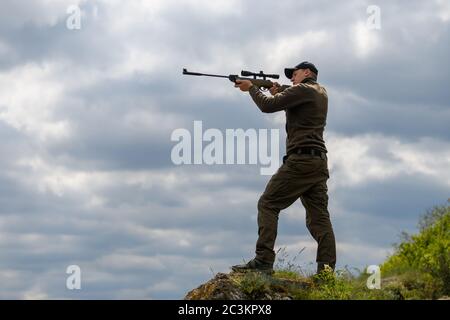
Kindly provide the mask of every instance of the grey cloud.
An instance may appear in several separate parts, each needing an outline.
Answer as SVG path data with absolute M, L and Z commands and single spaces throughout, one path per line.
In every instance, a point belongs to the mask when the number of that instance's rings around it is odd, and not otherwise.
M 344 188 L 337 189 L 335 196 L 345 202 L 349 203 L 349 208 L 353 211 L 363 211 L 373 216 L 388 218 L 397 223 L 405 223 L 409 226 L 416 223 L 419 215 L 424 212 L 432 204 L 438 204 L 443 202 L 448 196 L 448 188 L 443 180 L 439 183 L 427 177 L 417 174 L 414 176 L 403 174 L 399 176 L 381 181 L 361 184 L 356 187 Z
M 0 13 L 0 72 L 28 64 L 58 63 L 62 67 L 49 76 L 64 86 L 63 96 L 50 116 L 56 120 L 67 120 L 72 134 L 57 141 L 40 141 L 0 120 L 1 143 L 0 202 L 0 231 L 3 243 L 0 253 L 0 298 L 21 298 L 27 293 L 43 293 L 52 298 L 181 298 L 183 294 L 211 276 L 209 267 L 226 271 L 229 265 L 252 256 L 256 237 L 256 203 L 269 178 L 260 176 L 257 166 L 175 166 L 170 162 L 171 132 L 180 126 L 192 130 L 192 120 L 203 120 L 204 128 L 277 128 L 281 130 L 281 150 L 284 146 L 283 126 L 274 124 L 257 110 L 248 97 L 238 92 L 228 80 L 186 77 L 180 74 L 183 67 L 205 72 L 237 73 L 243 68 L 281 73 L 283 67 L 308 59 L 316 63 L 320 69 L 319 79 L 330 91 L 330 110 L 327 129 L 345 137 L 367 134 L 384 134 L 405 143 L 431 137 L 445 142 L 449 140 L 447 127 L 450 117 L 448 110 L 448 22 L 439 20 L 436 3 L 416 1 L 408 4 L 408 11 L 394 2 L 381 1 L 382 30 L 374 31 L 381 44 L 365 57 L 355 56 L 351 27 L 356 23 L 365 23 L 368 2 L 254 1 L 239 3 L 241 10 L 227 14 L 205 14 L 204 8 L 181 4 L 163 8 L 153 20 L 142 17 L 118 30 L 114 28 L 118 13 L 104 1 L 86 1 L 81 6 L 86 13 L 81 30 L 72 32 L 65 28 L 65 7 L 50 8 L 41 2 L 2 1 Z M 339 203 L 339 213 L 331 212 L 339 242 L 388 249 L 400 230 L 413 230 L 419 214 L 448 196 L 448 185 L 427 176 L 401 174 L 396 178 L 330 191 L 330 204 Z M 67 191 L 58 196 L 51 191 L 37 191 L 44 173 L 18 164 L 18 159 L 30 159 L 41 158 L 47 165 L 73 172 L 140 172 L 171 173 L 194 181 L 186 188 L 162 183 L 147 187 L 114 179 L 92 189 L 93 195 L 81 190 Z M 304 223 L 302 207 L 298 201 L 288 214 L 281 214 L 279 243 L 292 245 L 300 239 L 310 239 Z M 324 32 L 326 40 L 318 45 L 304 46 L 296 52 L 282 52 L 275 56 L 265 50 L 278 41 L 313 32 Z M 111 72 L 128 61 L 128 50 L 135 48 L 156 56 L 161 62 L 153 66 L 142 60 L 142 68 L 119 77 Z M 87 278 L 82 293 L 65 291 L 65 268 L 70 264 L 81 264 Z M 145 264 L 108 264 L 108 257 L 120 255 L 155 258 L 165 269 L 147 268 Z M 154 128 L 147 128 L 144 119 L 133 126 L 125 121 L 131 113 L 147 112 L 159 121 Z M 363 266 L 369 259 L 346 251 L 339 263 Z M 222 181 L 202 181 L 195 178 L 204 173 L 228 177 Z M 382 147 L 371 149 L 370 157 L 381 158 L 391 156 Z M 88 206 L 91 196 L 101 197 L 105 202 L 95 206 Z M 186 243 L 178 243 L 177 232 L 186 234 Z M 99 18 L 91 16 L 94 6 L 98 6 Z M 211 200 L 203 206 L 194 204 L 204 198 Z M 5 101 L 0 101 L 1 110 L 9 107 Z M 314 257 L 310 253 L 302 262 Z

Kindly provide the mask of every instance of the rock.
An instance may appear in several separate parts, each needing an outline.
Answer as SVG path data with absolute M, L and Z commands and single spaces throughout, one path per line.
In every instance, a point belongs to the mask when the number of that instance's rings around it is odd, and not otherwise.
M 218 273 L 214 278 L 194 289 L 188 293 L 184 299 L 187 300 L 241 300 L 245 299 L 245 294 L 239 290 L 239 289 L 229 276 L 229 275 L 222 273 Z
M 301 290 L 311 287 L 311 282 L 305 279 L 286 279 L 270 276 L 255 272 L 245 273 L 240 273 L 232 272 L 229 274 L 219 273 L 212 279 L 189 292 L 184 299 L 187 300 L 247 300 L 251 299 L 266 300 L 293 300 L 291 293 L 294 289 Z

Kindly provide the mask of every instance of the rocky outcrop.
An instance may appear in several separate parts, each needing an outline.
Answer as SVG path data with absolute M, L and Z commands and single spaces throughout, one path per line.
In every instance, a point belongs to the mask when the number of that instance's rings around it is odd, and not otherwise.
M 288 279 L 281 277 L 274 277 L 258 273 L 240 273 L 232 272 L 229 274 L 219 273 L 212 279 L 189 292 L 184 299 L 189 300 L 247 300 L 251 299 L 266 300 L 293 300 L 292 292 L 308 288 L 312 285 L 308 279 Z

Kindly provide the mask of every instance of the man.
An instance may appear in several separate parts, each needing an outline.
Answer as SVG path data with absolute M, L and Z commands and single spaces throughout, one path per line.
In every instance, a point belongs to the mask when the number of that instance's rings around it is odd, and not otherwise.
M 306 210 L 306 224 L 309 231 L 318 244 L 316 261 L 318 274 L 328 266 L 334 270 L 336 258 L 335 238 L 328 210 L 327 182 L 329 175 L 326 155 L 327 151 L 323 137 L 328 107 L 328 99 L 326 90 L 317 81 L 318 70 L 312 63 L 305 61 L 292 68 L 285 68 L 285 74 L 294 84 L 280 93 L 280 84 L 276 83 L 270 90 L 272 97 L 265 96 L 250 80 L 238 80 L 235 85 L 242 91 L 248 92 L 261 111 L 267 113 L 285 111 L 287 136 L 286 143 L 287 154 L 283 159 L 283 164 L 271 178 L 258 202 L 258 239 L 256 245 L 256 257 L 245 264 L 233 266 L 232 270 L 237 272 L 250 271 L 258 271 L 273 273 L 273 265 L 275 258 L 274 246 L 277 234 L 278 218 L 280 211 L 290 206 L 299 198 Z

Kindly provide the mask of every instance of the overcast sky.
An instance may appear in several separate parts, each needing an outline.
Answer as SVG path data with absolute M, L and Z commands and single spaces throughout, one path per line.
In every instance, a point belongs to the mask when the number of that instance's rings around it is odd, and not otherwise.
M 256 238 L 256 204 L 270 176 L 261 176 L 259 165 L 174 165 L 169 156 L 175 143 L 169 138 L 175 129 L 185 128 L 192 132 L 194 120 L 202 120 L 204 129 L 280 129 L 280 158 L 284 150 L 284 113 L 262 114 L 247 95 L 235 89 L 228 80 L 181 76 L 182 67 L 201 72 L 238 73 L 243 69 L 283 74 L 283 69 L 309 59 L 319 68 L 319 80 L 329 92 L 329 111 L 325 137 L 330 156 L 329 208 L 337 239 L 338 267 L 360 268 L 383 261 L 402 231 L 415 232 L 419 216 L 432 207 L 445 203 L 450 194 L 450 72 L 450 1 L 296 1 L 106 0 L 3 0 L 0 4 L 0 244 L 0 298 L 149 299 L 179 299 L 217 272 L 229 272 L 229 266 L 253 257 Z M 306 270 L 315 262 L 316 245 L 305 226 L 305 212 L 299 201 L 280 214 L 279 236 L 275 247 L 284 248 L 292 258 L 304 247 L 296 262 Z M 66 289 L 66 267 L 77 264 L 81 269 L 81 290 Z M 78 5 L 81 10 L 81 29 L 68 30 L 69 5 Z M 369 4 L 380 8 L 380 29 L 367 26 Z

